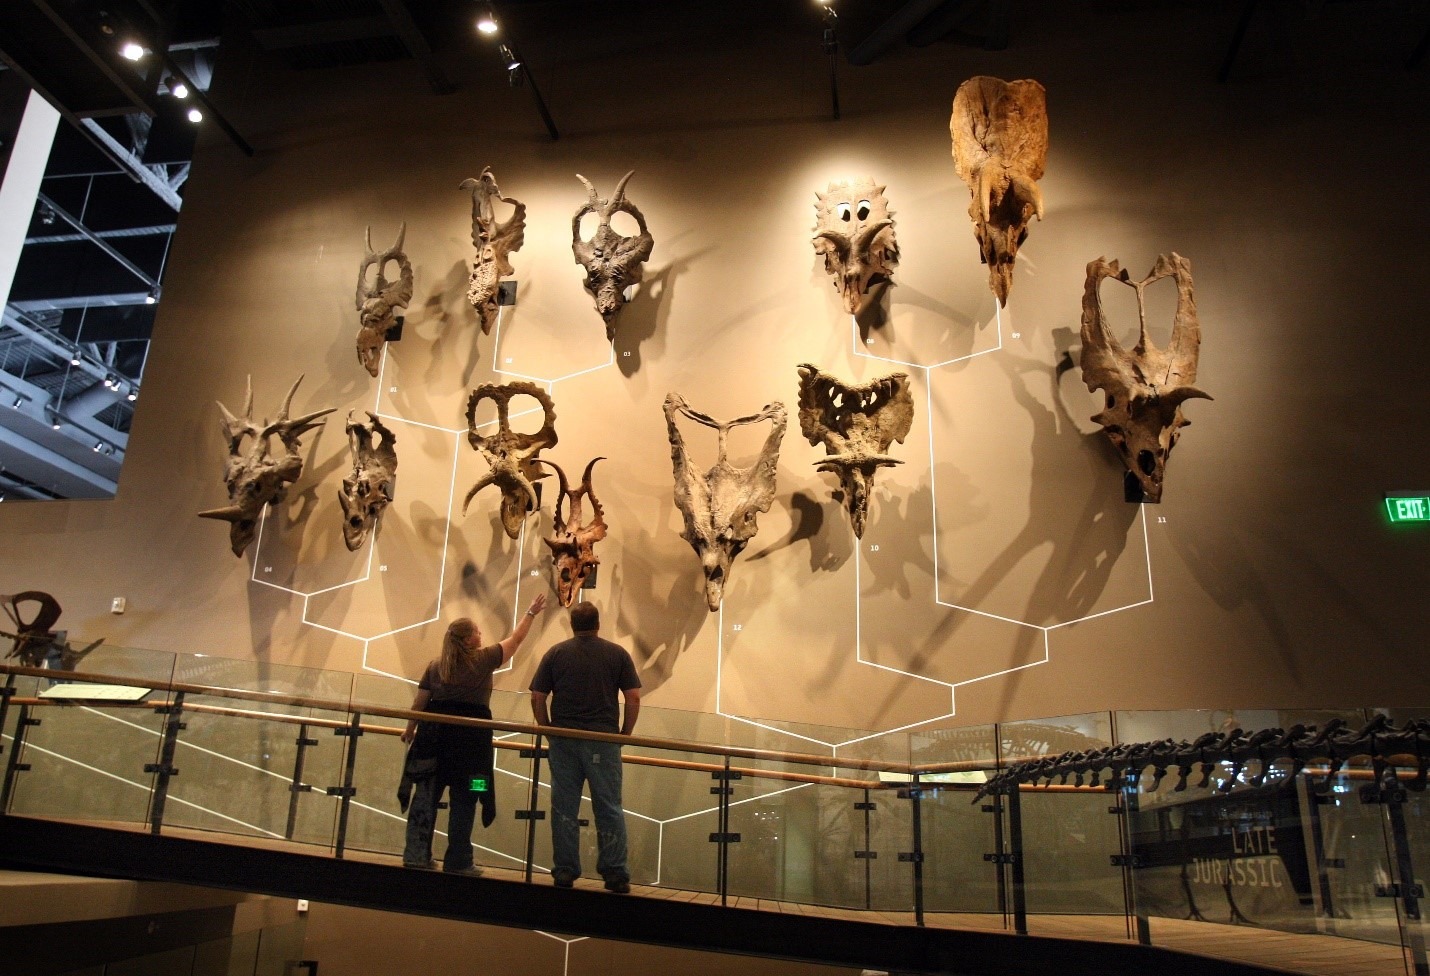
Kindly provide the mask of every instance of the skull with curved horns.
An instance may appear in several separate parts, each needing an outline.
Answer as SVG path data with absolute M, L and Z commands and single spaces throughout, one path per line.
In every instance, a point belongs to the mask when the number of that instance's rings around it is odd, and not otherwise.
M 626 302 L 625 289 L 642 281 L 644 263 L 653 251 L 653 241 L 641 211 L 625 198 L 625 190 L 634 170 L 622 177 L 611 200 L 601 200 L 593 184 L 583 176 L 577 175 L 588 191 L 588 199 L 575 214 L 572 221 L 573 251 L 576 262 L 586 269 L 585 289 L 591 294 L 606 325 L 608 340 L 614 337 L 617 316 Z M 619 212 L 627 213 L 636 220 L 640 233 L 625 237 L 611 228 L 611 219 Z M 589 241 L 581 238 L 580 221 L 588 213 L 596 213 L 601 220 Z

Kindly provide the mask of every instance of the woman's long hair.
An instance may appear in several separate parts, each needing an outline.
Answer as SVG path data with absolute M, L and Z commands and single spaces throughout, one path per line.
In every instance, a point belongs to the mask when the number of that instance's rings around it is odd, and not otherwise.
M 455 667 L 470 665 L 474 652 L 468 649 L 467 643 L 478 630 L 471 618 L 463 617 L 452 622 L 445 633 L 438 668 L 440 678 L 445 683 L 451 682 Z

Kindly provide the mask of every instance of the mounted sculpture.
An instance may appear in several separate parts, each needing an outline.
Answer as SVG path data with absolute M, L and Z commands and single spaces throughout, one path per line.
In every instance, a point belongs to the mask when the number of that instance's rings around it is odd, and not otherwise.
M 1103 390 L 1106 400 L 1105 409 L 1094 417 L 1117 448 L 1127 468 L 1125 480 L 1127 501 L 1157 503 L 1161 500 L 1166 462 L 1180 435 L 1180 429 L 1190 423 L 1183 417 L 1182 404 L 1190 398 L 1213 399 L 1195 385 L 1201 333 L 1195 307 L 1190 261 L 1174 253 L 1159 256 L 1149 276 L 1134 283 L 1116 262 L 1100 258 L 1088 264 L 1083 301 L 1081 367 L 1088 390 Z M 1140 323 L 1139 342 L 1129 353 L 1122 347 L 1107 324 L 1100 300 L 1099 285 L 1107 277 L 1136 289 Z M 1175 316 L 1168 349 L 1159 351 L 1148 338 L 1144 290 L 1148 284 L 1167 277 L 1174 277 L 1178 290 Z
M 653 241 L 641 211 L 625 199 L 625 187 L 635 171 L 630 171 L 621 179 L 610 201 L 600 199 L 593 184 L 583 176 L 577 175 L 588 191 L 588 198 L 572 219 L 573 252 L 576 262 L 586 269 L 585 288 L 595 300 L 597 310 L 605 321 L 608 340 L 613 339 L 618 315 L 626 301 L 625 289 L 642 281 L 644 263 L 653 251 Z M 611 219 L 617 212 L 625 212 L 636 220 L 639 230 L 637 235 L 626 237 L 611 228 Z M 580 220 L 588 213 L 598 214 L 600 221 L 590 240 L 581 239 Z
M 799 416 L 801 431 L 811 445 L 823 444 L 829 457 L 816 463 L 817 470 L 838 474 L 844 505 L 849 512 L 856 537 L 862 538 L 876 469 L 904 463 L 886 454 L 892 442 L 902 443 L 912 427 L 913 403 L 907 373 L 894 373 L 860 385 L 847 385 L 811 364 L 797 366 L 800 375 Z
M 699 556 L 705 578 L 705 594 L 710 612 L 718 611 L 733 560 L 756 534 L 758 514 L 769 510 L 774 497 L 780 443 L 786 428 L 786 408 L 778 401 L 768 404 L 757 414 L 721 422 L 691 409 L 679 394 L 671 392 L 663 403 L 671 447 L 675 486 L 674 500 L 684 517 L 684 529 L 681 534 Z M 690 465 L 683 439 L 676 422 L 677 413 L 718 432 L 717 461 L 703 476 Z M 736 468 L 727 461 L 727 438 L 731 428 L 769 420 L 772 426 L 756 462 L 747 468 Z
M 872 286 L 891 279 L 900 256 L 892 216 L 883 193 L 885 188 L 867 177 L 856 181 L 831 182 L 825 194 L 816 193 L 816 234 L 812 241 L 816 253 L 823 256 L 826 272 L 834 277 L 834 287 L 841 293 L 846 311 L 852 315 L 858 312 Z
M 290 420 L 288 414 L 294 395 L 303 378 L 301 374 L 289 390 L 277 419 L 272 423 L 254 424 L 251 418 L 253 401 L 251 378 L 249 378 L 243 418 L 236 417 L 220 402 L 223 432 L 229 446 L 224 478 L 229 494 L 229 505 L 199 513 L 199 517 L 230 521 L 230 542 L 233 553 L 240 557 L 255 537 L 258 520 L 265 505 L 280 503 L 286 496 L 286 486 L 298 480 L 303 470 L 300 437 L 310 430 L 322 426 L 322 418 L 337 408 L 327 408 Z M 275 435 L 282 442 L 284 454 L 273 457 L 271 439 Z M 253 438 L 245 450 L 244 441 L 248 438 Z
M 394 500 L 397 460 L 394 435 L 373 412 L 367 412 L 371 425 L 354 422 L 350 411 L 346 427 L 353 464 L 352 473 L 342 481 L 339 498 L 344 517 L 343 530 L 344 543 L 351 552 L 362 548 L 370 532 L 374 531 L 387 507 Z
M 13 645 L 6 657 L 17 658 L 21 666 L 36 668 L 48 667 L 71 672 L 84 656 L 104 642 L 102 638 L 80 649 L 74 648 L 67 639 L 67 632 L 53 630 L 62 612 L 61 606 L 53 596 L 43 591 L 25 591 L 14 595 L 0 595 L 0 604 L 15 626 L 15 632 L 0 630 L 0 636 L 12 639 Z M 24 621 L 20 606 L 26 603 L 39 603 L 30 621 Z
M 1043 219 L 1044 205 L 1038 182 L 1044 173 L 1048 143 L 1048 125 L 1045 88 L 1033 79 L 1008 82 L 988 76 L 974 76 L 960 85 L 953 102 L 950 128 L 957 171 L 972 195 L 968 213 L 974 225 L 983 263 L 988 266 L 990 286 L 1002 306 L 1006 304 L 1018 249 L 1026 239 L 1032 216 Z
M 474 496 L 488 485 L 496 484 L 501 493 L 501 520 L 507 535 L 517 540 L 527 514 L 538 507 L 539 501 L 533 483 L 546 475 L 537 465 L 539 451 L 557 444 L 554 403 L 548 394 L 533 382 L 519 381 L 504 385 L 486 384 L 472 391 L 467 404 L 468 442 L 490 465 L 489 471 L 467 492 L 463 508 L 464 516 Z M 510 422 L 510 401 L 520 395 L 531 396 L 540 403 L 544 414 L 542 428 L 530 434 L 513 431 Z M 498 416 L 498 431 L 485 436 L 478 434 L 476 419 L 477 405 L 484 399 L 493 400 Z
M 515 273 L 508 256 L 522 247 L 524 240 L 526 206 L 516 200 L 502 196 L 490 167 L 485 167 L 478 179 L 465 179 L 459 188 L 472 191 L 472 242 L 477 251 L 469 280 L 468 299 L 478 314 L 483 334 L 490 334 L 498 316 L 501 279 Z M 496 219 L 493 203 L 497 200 L 513 206 L 512 215 L 503 223 Z
M 570 489 L 563 469 L 553 462 L 542 460 L 537 462 L 551 467 L 557 474 L 560 491 L 553 514 L 553 534 L 542 541 L 551 549 L 553 582 L 562 607 L 571 607 L 587 578 L 599 563 L 593 545 L 606 537 L 608 527 L 604 519 L 604 511 L 592 488 L 591 475 L 595 464 L 605 458 L 597 457 L 590 461 L 584 471 L 581 484 L 575 489 Z M 592 509 L 592 520 L 583 525 L 583 496 L 589 498 Z M 563 506 L 570 505 L 563 516 Z
M 393 246 L 381 252 L 373 252 L 370 226 L 366 233 L 367 254 L 360 267 L 356 293 L 356 306 L 361 322 L 356 342 L 358 360 L 373 377 L 378 375 L 381 356 L 388 331 L 396 325 L 396 311 L 408 305 L 414 293 L 413 270 L 402 248 L 405 236 L 405 222 L 403 222 Z M 393 282 L 385 278 L 384 272 L 388 261 L 397 261 L 400 276 Z M 375 280 L 370 288 L 367 283 L 368 268 L 376 265 Z

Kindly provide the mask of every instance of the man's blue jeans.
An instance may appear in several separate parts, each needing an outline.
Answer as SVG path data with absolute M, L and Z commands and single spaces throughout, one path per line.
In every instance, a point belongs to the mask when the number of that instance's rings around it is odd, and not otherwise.
M 613 743 L 552 737 L 549 741 L 549 760 L 552 790 L 553 877 L 559 881 L 574 881 L 581 873 L 579 818 L 583 782 L 589 784 L 598 840 L 597 870 L 607 882 L 628 881 L 626 828 L 621 799 L 622 776 L 621 745 Z

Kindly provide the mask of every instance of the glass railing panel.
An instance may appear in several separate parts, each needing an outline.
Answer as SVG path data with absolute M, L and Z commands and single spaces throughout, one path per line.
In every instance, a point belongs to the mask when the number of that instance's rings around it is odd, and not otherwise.
M 998 850 L 998 816 L 984 808 L 994 806 L 994 797 L 972 803 L 998 753 L 995 727 L 986 725 L 910 733 L 910 760 L 922 767 L 954 764 L 955 768 L 931 771 L 919 776 L 924 788 L 920 812 L 922 829 L 924 900 L 926 912 L 999 919 L 1005 907 L 1006 887 L 1001 868 L 983 857 Z M 897 800 L 906 809 L 908 800 Z
M 144 769 L 157 761 L 166 716 L 155 710 L 168 702 L 167 692 L 112 688 L 57 673 L 56 678 L 18 679 L 17 688 L 22 686 L 45 703 L 17 710 L 9 730 L 12 735 L 22 714 L 39 723 L 26 727 L 22 761 L 30 765 L 29 771 L 16 771 L 8 812 L 24 815 L 54 816 L 111 823 L 143 823 L 149 814 L 154 774 Z M 102 645 L 84 663 L 94 662 L 97 672 L 161 683 L 171 680 L 174 656 Z M 111 703 L 95 697 L 110 692 L 143 700 Z
M 1430 972 L 1427 945 L 1430 940 L 1430 927 L 1427 923 L 1425 897 L 1430 894 L 1430 803 L 1419 769 L 1402 767 L 1398 772 L 1404 793 L 1401 814 L 1403 822 L 1403 841 L 1399 840 L 1393 810 L 1389 805 L 1384 807 L 1387 834 L 1391 850 L 1391 863 L 1396 867 L 1392 881 L 1403 885 L 1407 879 L 1421 886 L 1417 906 L 1419 918 L 1411 917 L 1404 909 L 1404 900 L 1400 900 L 1400 934 L 1407 964 L 1407 972 Z M 1395 727 L 1401 730 L 1413 722 L 1430 720 L 1430 709 L 1385 708 L 1373 710 L 1372 715 L 1384 714 Z M 1401 854 L 1408 859 L 1409 872 L 1400 871 L 1399 866 Z

